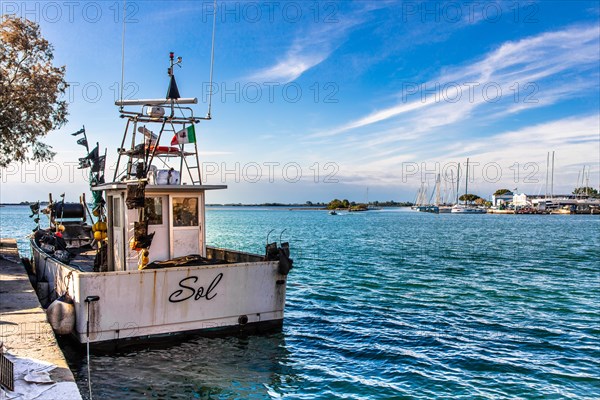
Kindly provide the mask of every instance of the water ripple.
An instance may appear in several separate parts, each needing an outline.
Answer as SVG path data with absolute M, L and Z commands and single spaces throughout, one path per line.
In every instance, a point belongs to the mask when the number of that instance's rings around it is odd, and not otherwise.
M 92 356 L 94 388 L 96 398 L 255 399 L 287 397 L 293 399 L 441 398 L 474 399 L 525 399 L 600 398 L 600 219 L 595 216 L 504 216 L 474 215 L 467 218 L 389 210 L 332 217 L 323 212 L 292 212 L 280 209 L 211 208 L 207 214 L 207 239 L 210 244 L 261 253 L 269 229 L 287 230 L 296 262 L 289 279 L 285 326 L 282 333 L 242 338 L 196 339 L 162 348 L 122 354 Z M 20 236 L 20 248 L 26 248 L 27 220 L 27 207 L 1 208 L 2 236 Z M 82 391 L 87 388 L 85 357 L 76 351 L 68 356 Z

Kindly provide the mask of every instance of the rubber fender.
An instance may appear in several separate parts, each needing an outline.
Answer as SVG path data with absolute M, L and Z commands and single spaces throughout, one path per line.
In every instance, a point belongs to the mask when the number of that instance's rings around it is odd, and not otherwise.
M 285 248 L 286 247 L 280 247 L 279 250 L 279 262 L 278 269 L 279 273 L 286 276 L 293 267 L 293 261 L 289 256 L 289 247 Z
M 57 335 L 65 335 L 69 334 L 73 331 L 75 324 L 75 309 L 73 303 L 68 301 L 64 297 L 60 297 L 51 303 L 46 312 L 48 321 Z

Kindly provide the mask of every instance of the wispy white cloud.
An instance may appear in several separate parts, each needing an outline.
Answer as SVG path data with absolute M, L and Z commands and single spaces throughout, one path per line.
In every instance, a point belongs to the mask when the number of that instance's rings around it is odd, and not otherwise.
M 324 48 L 318 50 L 312 49 L 302 40 L 298 40 L 288 52 L 284 58 L 272 66 L 256 72 L 249 76 L 248 80 L 255 81 L 274 82 L 287 83 L 295 80 L 301 76 L 304 72 L 317 65 L 327 58 L 330 53 L 330 49 Z
M 552 104 L 562 99 L 574 96 L 586 89 L 597 88 L 597 84 L 572 81 L 561 79 L 561 75 L 581 71 L 596 71 L 599 62 L 597 55 L 600 33 L 598 26 L 584 27 L 572 27 L 561 31 L 549 32 L 514 42 L 506 42 L 480 60 L 464 66 L 449 68 L 437 77 L 427 82 L 405 82 L 405 93 L 398 94 L 403 99 L 398 103 L 342 125 L 313 134 L 313 138 L 336 136 L 360 128 L 403 117 L 398 123 L 407 124 L 416 130 L 425 133 L 429 132 L 434 128 L 464 122 L 479 107 L 486 106 L 485 117 L 495 114 L 499 117 L 506 114 L 508 108 L 512 113 Z
M 556 185 L 566 187 L 574 182 L 583 164 L 591 165 L 592 174 L 598 174 L 598 155 L 600 151 L 600 118 L 592 106 L 580 109 L 576 117 L 561 118 L 551 112 L 536 113 L 533 121 L 523 117 L 525 111 L 545 107 L 553 107 L 577 98 L 588 98 L 598 92 L 600 29 L 596 26 L 572 26 L 558 31 L 544 33 L 517 41 L 504 43 L 478 59 L 461 65 L 445 68 L 435 78 L 413 84 L 418 90 L 412 95 L 397 93 L 393 104 L 333 127 L 315 132 L 305 139 L 305 145 L 327 149 L 327 156 L 340 164 L 341 181 L 361 182 L 372 185 L 407 187 L 407 183 L 402 181 L 402 166 L 409 162 L 444 163 L 471 158 L 483 163 L 497 162 L 504 167 L 502 180 L 494 183 L 484 182 L 476 189 L 484 191 L 510 184 L 514 172 L 508 169 L 515 164 L 536 163 L 538 168 L 545 167 L 546 151 L 557 150 Z M 468 83 L 475 89 L 471 92 L 465 85 L 458 101 L 450 100 L 451 90 L 444 91 L 444 87 Z M 493 98 L 495 87 L 503 93 L 497 100 Z M 390 98 L 388 94 L 379 101 L 390 105 Z M 486 84 L 490 87 L 488 94 L 481 90 Z M 527 190 L 536 192 L 531 183 Z M 420 179 L 415 179 L 414 186 L 418 186 Z
M 312 26 L 309 30 L 300 32 L 283 56 L 277 59 L 274 64 L 261 69 L 248 75 L 246 79 L 250 81 L 288 83 L 297 79 L 307 71 L 322 63 L 341 45 L 349 32 L 364 21 L 368 12 L 387 6 L 387 1 L 378 6 L 361 7 L 360 12 L 355 10 L 352 14 L 337 17 L 337 23 L 325 23 Z
M 443 146 L 444 150 L 443 154 L 433 157 L 427 155 L 427 148 L 430 144 L 421 147 L 407 146 L 396 152 L 379 153 L 378 158 L 367 163 L 353 162 L 340 163 L 340 173 L 338 177 L 342 182 L 360 185 L 395 187 L 406 194 L 414 192 L 422 180 L 432 185 L 437 173 L 444 171 L 447 166 L 454 170 L 457 161 L 463 163 L 468 156 L 471 160 L 471 185 L 475 192 L 481 195 L 492 192 L 500 187 L 518 188 L 529 193 L 539 193 L 545 183 L 546 161 L 547 152 L 556 150 L 555 193 L 564 192 L 569 194 L 576 183 L 578 174 L 584 165 L 590 168 L 592 176 L 598 176 L 599 171 L 598 156 L 600 152 L 600 114 L 587 114 L 558 119 L 513 130 L 504 131 L 491 136 L 465 139 Z M 403 174 L 404 166 L 411 164 L 410 174 Z

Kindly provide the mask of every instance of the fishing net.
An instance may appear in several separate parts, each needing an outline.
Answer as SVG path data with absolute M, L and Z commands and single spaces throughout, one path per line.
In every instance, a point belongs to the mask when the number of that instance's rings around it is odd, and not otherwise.
M 145 204 L 145 188 L 146 182 L 141 182 L 136 185 L 127 185 L 127 193 L 126 204 L 128 209 L 132 209 L 143 208 Z
M 148 234 L 148 222 L 146 221 L 134 222 L 134 240 L 135 246 L 134 244 L 135 249 L 146 249 L 150 247 L 155 233 Z

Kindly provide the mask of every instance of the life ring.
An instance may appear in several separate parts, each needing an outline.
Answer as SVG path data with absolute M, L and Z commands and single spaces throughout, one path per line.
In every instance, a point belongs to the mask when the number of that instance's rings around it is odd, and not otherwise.
M 179 148 L 178 147 L 162 146 L 149 146 L 149 152 L 151 153 L 163 155 L 168 154 L 180 154 L 181 152 Z

